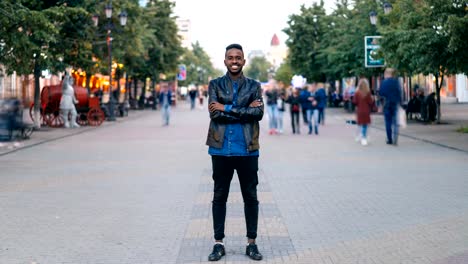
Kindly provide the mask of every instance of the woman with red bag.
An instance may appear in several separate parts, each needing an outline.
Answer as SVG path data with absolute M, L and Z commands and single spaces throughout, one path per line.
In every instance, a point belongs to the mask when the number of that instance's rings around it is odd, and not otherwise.
M 292 88 L 292 94 L 287 98 L 286 103 L 290 103 L 290 108 L 291 120 L 292 130 L 293 134 L 300 134 L 300 129 L 299 116 L 301 107 L 300 96 L 300 89 L 296 88 Z

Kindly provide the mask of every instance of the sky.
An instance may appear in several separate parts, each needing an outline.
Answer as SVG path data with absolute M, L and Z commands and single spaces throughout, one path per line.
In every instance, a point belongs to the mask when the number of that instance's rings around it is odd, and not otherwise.
M 191 38 L 193 43 L 198 41 L 202 47 L 210 56 L 215 67 L 221 69 L 225 68 L 223 63 L 225 47 L 232 43 L 237 43 L 242 44 L 246 57 L 251 50 L 259 50 L 268 51 L 273 34 L 277 34 L 282 46 L 288 37 L 282 31 L 287 25 L 289 15 L 294 14 L 299 14 L 301 5 L 311 6 L 314 0 L 240 0 L 233 1 L 224 0 L 175 0 L 174 14 L 180 18 L 190 20 L 192 32 Z M 329 10 L 333 7 L 335 1 L 331 0 L 325 0 L 325 7 Z

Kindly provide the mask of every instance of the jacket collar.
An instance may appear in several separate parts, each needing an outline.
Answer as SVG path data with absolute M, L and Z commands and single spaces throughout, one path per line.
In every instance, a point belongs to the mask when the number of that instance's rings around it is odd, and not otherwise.
M 233 81 L 230 77 L 228 72 L 226 72 L 225 79 L 225 80 L 227 87 L 232 90 L 232 85 Z M 245 82 L 245 78 L 246 79 L 242 71 L 241 74 L 237 80 L 239 89 L 242 87 Z

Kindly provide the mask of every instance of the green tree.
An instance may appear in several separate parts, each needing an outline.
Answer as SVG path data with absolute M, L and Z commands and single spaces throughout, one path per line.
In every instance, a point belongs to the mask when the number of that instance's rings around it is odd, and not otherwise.
M 179 85 L 186 86 L 192 84 L 207 84 L 211 78 L 217 77 L 222 74 L 214 68 L 214 67 L 209 56 L 206 52 L 201 46 L 198 41 L 192 44 L 192 49 L 186 49 L 181 59 L 181 64 L 186 65 L 187 73 L 187 77 L 185 81 L 181 81 Z
M 69 39 L 60 35 L 61 28 L 66 24 L 69 17 L 82 16 L 87 12 L 75 7 L 67 7 L 60 5 L 58 1 L 49 1 L 45 3 L 42 1 L 20 0 L 22 1 L 5 0 L 0 3 L 0 9 L 9 14 L 0 20 L 0 32 L 2 36 L 2 45 L 0 62 L 6 66 L 8 74 L 15 71 L 19 74 L 34 74 L 34 119 L 35 127 L 40 128 L 40 90 L 39 81 L 42 71 L 47 69 L 56 70 L 64 67 L 59 62 L 58 57 L 62 55 L 60 43 L 66 43 Z
M 304 76 L 309 80 L 321 81 L 325 79 L 324 70 L 326 67 L 326 63 L 323 56 L 321 58 L 323 36 L 324 34 L 324 24 L 323 19 L 326 15 L 323 0 L 321 0 L 319 4 L 315 3 L 310 8 L 301 5 L 300 14 L 294 14 L 289 16 L 288 27 L 283 30 L 288 36 L 286 43 L 289 49 L 289 58 L 291 67 L 293 71 Z
M 448 16 L 447 21 L 447 31 L 449 38 L 449 43 L 448 47 L 451 53 L 453 53 L 455 58 L 455 66 L 458 72 L 468 74 L 468 50 L 466 47 L 466 43 L 468 43 L 468 2 L 465 0 L 453 0 L 453 6 L 454 14 Z
M 178 30 L 175 18 L 172 14 L 175 3 L 169 0 L 153 0 L 148 2 L 148 6 L 145 10 L 148 21 L 148 28 L 154 35 L 154 39 L 150 46 L 147 47 L 148 53 L 148 59 L 146 65 L 149 71 L 147 77 L 151 77 L 153 80 L 158 81 L 160 73 L 166 74 L 172 79 L 176 74 L 178 69 L 179 59 L 183 52 L 181 45 L 181 41 L 178 35 Z
M 384 37 L 382 43 L 382 48 L 389 65 L 407 70 L 414 73 L 431 74 L 435 77 L 436 95 L 438 110 L 437 120 L 440 124 L 441 118 L 440 92 L 444 78 L 448 75 L 466 71 L 466 62 L 461 62 L 460 57 L 466 56 L 466 51 L 461 51 L 459 43 L 454 33 L 462 33 L 457 28 L 463 25 L 463 22 L 466 17 L 466 4 L 464 5 L 459 1 L 429 0 L 412 1 L 408 0 L 400 0 L 395 3 L 393 12 L 389 16 L 390 22 L 388 26 L 383 27 Z M 460 26 L 457 21 L 461 22 Z
M 261 82 L 266 82 L 269 78 L 269 74 L 271 74 L 270 70 L 270 68 L 271 70 L 273 65 L 269 62 L 268 62 L 266 58 L 262 56 L 263 57 L 255 57 L 246 62 L 246 66 L 247 65 L 244 71 L 244 72 L 246 76 L 257 80 Z
M 276 71 L 275 76 L 275 80 L 279 81 L 285 84 L 286 85 L 290 84 L 293 76 L 294 75 L 289 62 L 288 60 L 285 60 L 278 68 Z

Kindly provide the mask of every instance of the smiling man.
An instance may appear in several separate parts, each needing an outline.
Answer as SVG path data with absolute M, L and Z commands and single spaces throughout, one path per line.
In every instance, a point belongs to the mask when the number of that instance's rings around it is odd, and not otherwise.
M 238 44 L 232 44 L 226 47 L 224 63 L 228 72 L 223 76 L 209 82 L 209 102 L 210 124 L 206 143 L 209 147 L 208 153 L 211 154 L 214 185 L 214 192 L 212 204 L 213 224 L 215 244 L 212 252 L 207 259 L 211 261 L 218 261 L 226 254 L 223 242 L 225 226 L 226 210 L 226 204 L 232 179 L 235 170 L 237 173 L 244 202 L 244 210 L 247 233 L 247 242 L 246 253 L 252 260 L 261 260 L 262 256 L 258 250 L 255 240 L 257 235 L 259 204 L 257 197 L 259 145 L 259 122 L 263 116 L 264 108 L 262 100 L 262 93 L 260 83 L 244 76 L 242 71 L 245 61 L 242 46 Z

